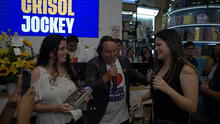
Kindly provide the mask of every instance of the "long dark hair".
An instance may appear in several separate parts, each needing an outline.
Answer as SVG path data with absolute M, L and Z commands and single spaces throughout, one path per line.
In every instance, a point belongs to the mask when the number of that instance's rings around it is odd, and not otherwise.
M 44 38 L 40 48 L 39 55 L 37 61 L 37 65 L 40 66 L 46 67 L 49 63 L 50 53 L 53 53 L 55 55 L 54 62 L 52 66 L 53 68 L 52 73 L 52 77 L 53 77 L 50 82 L 51 82 L 52 85 L 56 85 L 54 84 L 56 80 L 56 79 L 59 74 L 57 64 L 58 59 L 57 54 L 57 52 L 59 48 L 59 44 L 60 44 L 62 40 L 66 40 L 63 36 L 56 34 L 50 34 Z M 78 85 L 78 79 L 77 74 L 75 70 L 71 65 L 70 63 L 70 59 L 68 55 L 67 54 L 66 61 L 63 65 L 67 69 L 67 73 L 70 78 L 72 81 L 76 82 L 76 85 Z
M 217 45 L 213 46 L 210 56 L 213 60 L 215 65 L 216 62 L 217 64 L 217 61 L 218 55 L 215 55 L 214 48 L 220 46 L 220 44 L 215 44 Z
M 216 54 L 217 61 L 218 59 L 217 63 L 217 67 L 214 73 L 213 78 L 213 79 L 217 79 L 220 80 L 220 75 L 219 77 L 220 73 L 220 60 L 219 62 L 220 58 L 220 54 L 219 52 L 217 56 Z
M 175 77 L 177 77 L 181 69 L 186 62 L 187 61 L 184 57 L 184 54 L 181 41 L 179 34 L 174 30 L 170 29 L 166 29 L 158 32 L 155 36 L 155 38 L 159 38 L 165 42 L 169 48 L 171 52 L 171 61 L 170 65 L 171 65 L 165 78 L 169 77 L 168 82 L 172 80 Z M 157 59 L 157 56 L 156 58 L 156 62 L 154 68 L 155 72 L 154 72 L 156 75 L 161 68 L 164 62 L 160 60 Z

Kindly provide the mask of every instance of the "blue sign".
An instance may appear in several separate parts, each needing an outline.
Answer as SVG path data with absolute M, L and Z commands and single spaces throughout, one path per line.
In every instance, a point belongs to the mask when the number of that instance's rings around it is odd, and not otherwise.
M 0 0 L 0 31 L 7 31 L 7 29 L 11 29 L 12 31 L 17 32 L 21 36 L 45 36 L 52 33 L 60 34 L 66 36 L 73 34 L 79 37 L 90 37 L 97 38 L 98 36 L 99 4 L 99 0 Z

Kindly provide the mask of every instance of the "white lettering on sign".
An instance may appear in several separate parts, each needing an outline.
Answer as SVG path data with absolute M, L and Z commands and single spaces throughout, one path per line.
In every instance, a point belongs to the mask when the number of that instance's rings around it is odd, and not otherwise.
M 44 16 L 40 18 L 41 17 L 35 16 L 23 16 L 23 18 L 25 21 L 25 23 L 21 24 L 21 28 L 23 32 L 29 32 L 31 31 L 37 33 L 37 32 L 50 33 L 66 33 L 67 30 L 69 32 L 67 33 L 72 33 L 72 30 L 74 22 L 74 18 L 70 18 L 56 17 L 48 17 Z

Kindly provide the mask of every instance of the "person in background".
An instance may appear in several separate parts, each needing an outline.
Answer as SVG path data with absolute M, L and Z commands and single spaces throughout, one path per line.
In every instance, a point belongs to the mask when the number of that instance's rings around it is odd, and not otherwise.
M 196 59 L 195 58 L 196 52 L 196 48 L 194 43 L 189 41 L 185 43 L 184 42 L 184 46 L 185 54 L 188 60 L 197 68 L 198 68 L 198 63 Z
M 150 74 L 152 71 L 154 64 L 154 59 L 152 55 L 151 49 L 148 47 L 142 47 L 140 53 L 141 57 L 141 61 L 142 63 L 146 63 L 145 67 L 146 66 L 149 68 L 146 68 L 146 67 L 140 69 L 139 71 L 143 73 L 142 74 L 150 76 L 152 74 Z
M 11 122 L 15 113 L 17 107 L 17 124 L 29 124 L 31 118 L 32 112 L 35 106 L 35 102 L 34 98 L 35 94 L 34 89 L 33 87 L 29 88 L 27 92 L 22 96 L 20 96 L 21 88 L 21 80 L 18 80 L 17 86 L 13 94 L 9 98 L 7 103 L 2 112 L 0 116 L 0 120 L 2 124 L 11 124 Z
M 32 115 L 32 113 L 36 104 L 35 100 L 34 99 L 35 95 L 34 88 L 32 87 L 30 88 L 29 88 L 27 92 L 22 96 L 20 100 L 18 100 L 17 109 L 17 124 L 30 124 L 30 120 Z
M 219 124 L 220 122 L 220 88 L 220 61 L 217 61 L 217 64 L 213 66 L 213 67 L 210 72 L 208 76 L 208 78 L 205 82 L 200 85 L 200 90 L 203 94 L 204 98 L 204 103 L 206 110 L 206 115 L 208 118 L 208 123 L 213 124 Z M 218 57 L 217 60 L 219 60 L 220 58 L 220 53 L 216 56 Z
M 115 39 L 115 41 L 116 41 L 118 45 L 118 50 L 119 48 L 118 52 L 118 55 L 121 56 L 122 56 L 122 40 L 118 39 Z
M 70 63 L 70 59 L 68 55 L 68 49 L 66 40 L 63 36 L 56 34 L 50 34 L 44 38 L 40 48 L 39 55 L 37 61 L 37 66 L 32 72 L 31 80 L 32 84 L 35 88 L 36 94 L 39 100 L 35 107 L 35 111 L 37 112 L 36 119 L 36 124 L 62 124 L 73 123 L 77 121 L 82 115 L 81 109 L 77 108 L 73 108 L 68 104 L 64 102 L 68 97 L 78 89 L 78 78 L 76 75 L 76 71 Z
M 78 46 L 79 41 L 78 37 L 74 35 L 71 35 L 67 37 L 67 41 L 69 52 L 70 59 L 71 63 L 83 62 L 87 62 L 87 56 L 88 58 L 86 51 L 86 49 L 84 49 Z
M 134 62 L 134 50 L 132 48 L 128 48 L 127 53 L 127 57 L 129 58 L 129 62 Z
M 116 41 L 110 36 L 105 36 L 101 38 L 97 50 L 98 56 L 93 58 L 88 62 L 87 67 L 85 74 L 87 85 L 91 86 L 93 90 L 92 97 L 93 95 L 93 106 L 87 108 L 87 120 L 92 124 L 129 124 L 129 109 L 128 111 L 129 105 L 129 86 L 131 82 L 129 82 L 131 78 L 133 78 L 140 83 L 146 83 L 146 77 L 132 69 L 128 59 L 126 56 L 118 56 L 118 46 Z M 88 102 L 88 107 L 90 104 Z
M 171 29 L 166 29 L 158 32 L 155 36 L 155 43 L 156 61 L 152 76 L 151 89 L 150 91 L 139 98 L 132 106 L 132 108 L 140 105 L 140 103 L 152 97 L 152 116 L 151 120 L 153 124 L 163 124 L 166 122 L 170 124 L 186 124 L 190 124 L 190 114 L 195 112 L 197 108 L 198 90 L 198 81 L 196 72 L 196 68 L 189 62 L 185 59 L 180 37 L 176 31 Z
M 20 91 L 21 89 L 19 88 L 22 88 L 17 86 L 15 90 L 11 96 L 10 95 L 6 104 L 3 109 L 3 110 L 0 115 L 0 120 L 2 124 L 11 124 L 11 122 L 13 118 L 14 114 L 16 110 L 17 101 L 20 96 Z
M 212 49 L 211 55 L 209 56 L 207 62 L 206 62 L 203 74 L 203 76 L 208 76 L 210 71 L 211 71 L 212 67 L 217 63 L 217 56 L 219 52 L 220 54 L 220 44 L 216 44 Z
M 153 58 L 151 50 L 149 47 L 142 47 L 141 50 L 141 58 L 142 56 L 141 62 L 145 63 L 149 63 L 149 64 L 153 65 Z

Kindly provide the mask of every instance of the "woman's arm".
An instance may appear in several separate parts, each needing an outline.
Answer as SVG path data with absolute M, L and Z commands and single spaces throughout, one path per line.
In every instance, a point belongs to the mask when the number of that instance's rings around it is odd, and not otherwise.
M 204 83 L 200 85 L 200 90 L 207 95 L 212 98 L 218 101 L 220 101 L 220 92 L 218 91 L 213 90 L 209 88 L 208 83 L 208 82 Z
M 140 97 L 133 103 L 132 102 L 131 108 L 134 108 L 141 105 L 141 103 L 151 98 L 151 94 L 149 90 L 148 92 Z
M 213 90 L 209 88 L 205 90 L 207 91 L 204 93 L 210 96 L 210 97 L 218 101 L 220 101 L 220 92 L 218 91 Z
M 177 93 L 176 91 L 172 90 L 171 91 L 169 94 L 169 95 L 182 110 L 192 113 L 196 111 L 197 109 L 198 90 L 198 80 L 196 72 L 193 68 L 187 65 L 185 65 L 182 70 L 180 74 L 181 87 L 183 91 L 183 96 Z
M 198 81 L 197 76 L 195 71 L 192 67 L 188 66 L 184 66 L 180 74 L 180 83 L 183 93 L 183 95 L 180 94 L 175 90 L 171 87 L 159 76 L 155 76 L 155 77 L 153 80 L 153 87 L 156 89 L 158 89 L 165 93 L 184 111 L 192 113 L 196 111 L 197 107 L 198 88 Z
M 33 109 L 37 112 L 56 112 L 69 113 L 71 109 L 72 111 L 73 108 L 68 104 L 36 104 L 35 108 Z

